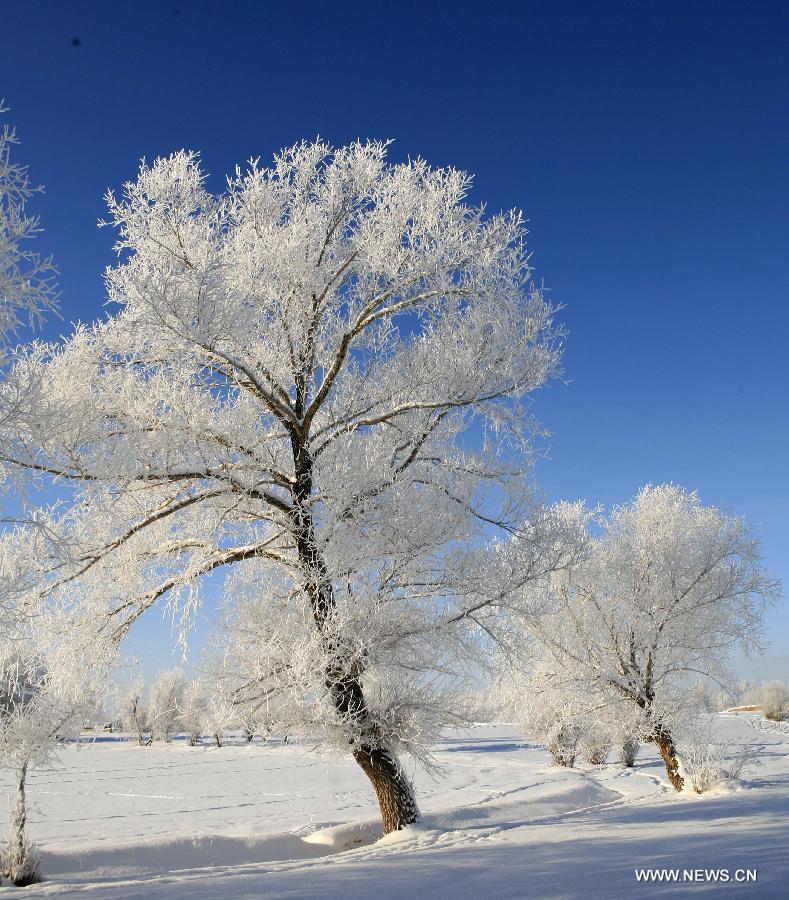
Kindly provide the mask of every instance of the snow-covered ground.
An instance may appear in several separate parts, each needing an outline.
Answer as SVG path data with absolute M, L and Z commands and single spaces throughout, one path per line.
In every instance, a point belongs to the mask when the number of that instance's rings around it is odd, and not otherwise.
M 416 773 L 424 823 L 380 840 L 374 797 L 359 768 L 351 762 L 330 762 L 294 746 L 159 747 L 141 748 L 107 740 L 63 751 L 60 770 L 33 774 L 30 780 L 30 835 L 41 846 L 47 883 L 23 889 L 25 898 L 88 894 L 93 898 L 243 898 L 248 897 L 377 898 L 409 896 L 416 898 L 625 897 L 722 891 L 725 897 L 789 896 L 789 723 L 769 723 L 752 713 L 720 716 L 715 727 L 724 736 L 758 744 L 764 763 L 739 790 L 705 796 L 677 795 L 669 789 L 651 748 L 643 750 L 635 771 L 613 765 L 562 770 L 550 766 L 544 750 L 523 743 L 508 726 L 482 726 L 442 741 L 437 755 L 446 772 L 438 781 Z M 758 883 L 637 883 L 635 868 L 679 869 L 758 870 Z

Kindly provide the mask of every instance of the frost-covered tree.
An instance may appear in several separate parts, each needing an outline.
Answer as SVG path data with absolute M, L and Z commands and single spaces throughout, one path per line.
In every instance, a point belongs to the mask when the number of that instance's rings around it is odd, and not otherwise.
M 8 842 L 2 852 L 2 875 L 19 886 L 38 881 L 38 853 L 26 836 L 27 809 L 26 782 L 30 770 L 51 765 L 60 742 L 80 727 L 85 710 L 92 708 L 94 700 L 91 694 L 97 672 L 92 661 L 71 650 L 60 638 L 50 619 L 20 617 L 19 626 L 14 632 L 13 641 L 4 641 L 0 650 L 0 765 L 15 772 L 16 794 L 12 804 Z
M 219 693 L 213 693 L 208 697 L 202 711 L 201 720 L 203 731 L 212 737 L 217 747 L 222 747 L 227 732 L 239 726 L 238 709 L 231 699 Z
M 430 651 L 434 630 L 475 624 L 513 588 L 559 564 L 563 556 L 550 526 L 544 543 L 526 514 L 524 482 L 534 427 L 525 412 L 530 394 L 555 373 L 561 351 L 552 309 L 532 282 L 521 217 L 514 213 L 490 216 L 466 203 L 470 178 L 455 169 L 432 169 L 422 160 L 389 165 L 384 143 L 358 143 L 336 150 L 319 141 L 285 150 L 268 169 L 255 163 L 232 179 L 221 197 L 208 192 L 195 154 L 181 152 L 143 168 L 119 198 L 109 195 L 110 222 L 118 229 L 121 262 L 106 275 L 116 311 L 107 321 L 78 331 L 64 346 L 35 346 L 20 356 L 0 399 L 25 410 L 0 437 L 6 463 L 73 480 L 77 500 L 71 528 L 83 536 L 71 568 L 54 574 L 48 590 L 73 597 L 116 642 L 160 597 L 191 611 L 204 575 L 232 567 L 270 601 L 271 623 L 288 622 L 286 654 L 265 653 L 276 665 L 308 668 L 323 731 L 358 762 L 376 789 L 386 832 L 417 820 L 418 806 L 396 751 L 410 747 L 397 736 L 422 708 L 435 723 L 440 700 L 428 691 L 437 664 Z M 485 583 L 477 560 L 480 539 L 492 527 L 524 537 L 497 559 L 519 558 Z
M 605 763 L 612 748 L 614 742 L 612 734 L 605 722 L 592 719 L 587 725 L 580 738 L 579 747 L 584 760 L 591 765 L 601 765 Z
M 27 168 L 13 161 L 12 148 L 17 142 L 15 130 L 6 124 L 0 131 L 0 340 L 14 334 L 23 324 L 36 324 L 44 311 L 54 308 L 54 267 L 50 258 L 45 258 L 30 248 L 30 242 L 39 230 L 38 219 L 27 212 L 27 204 L 33 194 L 41 190 L 30 182 Z M 0 99 L 0 114 L 8 111 Z
M 198 681 L 194 680 L 189 682 L 183 693 L 178 719 L 178 725 L 186 734 L 190 746 L 198 746 L 203 730 L 203 714 L 206 704 L 202 684 Z
M 26 839 L 26 777 L 32 769 L 48 765 L 56 755 L 57 745 L 79 728 L 86 717 L 95 711 L 98 689 L 109 660 L 106 648 L 97 645 L 78 628 L 68 607 L 53 599 L 40 603 L 42 580 L 54 567 L 69 565 L 69 555 L 50 526 L 57 518 L 46 511 L 38 511 L 25 526 L 4 530 L 0 535 L 0 766 L 14 770 L 17 792 L 12 808 L 9 842 L 2 852 L 2 873 L 19 885 L 35 880 L 37 871 L 36 855 Z
M 531 672 L 525 673 L 512 668 L 501 673 L 497 693 L 499 711 L 503 716 L 517 725 L 523 733 L 546 747 L 555 765 L 566 767 L 574 766 L 580 739 L 582 735 L 589 704 L 588 698 L 577 692 L 567 692 L 561 679 L 557 678 L 546 660 L 537 660 Z
M 757 702 L 761 707 L 765 717 L 772 720 L 779 721 L 789 718 L 789 687 L 781 681 L 775 680 L 761 685 L 756 694 Z
M 152 739 L 170 742 L 179 722 L 179 711 L 182 704 L 185 688 L 183 671 L 178 667 L 160 672 L 151 687 L 149 702 L 148 706 Z
M 130 682 L 123 694 L 120 710 L 123 727 L 135 735 L 140 746 L 149 746 L 152 742 L 152 727 L 148 703 L 145 693 L 145 683 L 144 676 L 139 675 Z
M 757 543 L 741 519 L 702 505 L 697 495 L 672 485 L 642 488 L 631 504 L 617 507 L 601 521 L 601 532 L 591 543 L 587 559 L 551 579 L 550 590 L 555 612 L 528 622 L 552 660 L 552 672 L 566 695 L 599 695 L 598 702 L 622 717 L 637 715 L 641 739 L 655 743 L 664 760 L 669 779 L 677 790 L 682 790 L 683 779 L 675 745 L 674 726 L 694 708 L 693 685 L 701 676 L 724 684 L 730 681 L 726 658 L 737 645 L 747 651 L 759 646 L 762 607 L 777 593 L 778 585 L 763 569 Z

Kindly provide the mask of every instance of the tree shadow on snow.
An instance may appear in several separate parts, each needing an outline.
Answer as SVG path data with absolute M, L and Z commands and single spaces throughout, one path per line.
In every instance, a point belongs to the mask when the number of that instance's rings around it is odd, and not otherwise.
M 455 738 L 445 738 L 437 741 L 437 748 L 442 752 L 497 752 L 511 752 L 520 750 L 543 749 L 540 745 L 534 744 L 518 739 L 501 739 L 493 740 L 489 738 L 476 738 L 470 737 L 461 739 Z

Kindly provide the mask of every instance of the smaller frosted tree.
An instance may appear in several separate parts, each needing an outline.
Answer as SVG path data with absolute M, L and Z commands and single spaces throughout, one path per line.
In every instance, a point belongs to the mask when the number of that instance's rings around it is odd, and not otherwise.
M 532 673 L 526 674 L 510 671 L 508 679 L 501 682 L 498 693 L 499 708 L 503 715 L 517 724 L 522 732 L 546 747 L 555 765 L 566 767 L 574 767 L 579 740 L 582 736 L 586 701 L 582 696 L 566 691 L 562 682 L 543 661 L 538 661 Z
M 121 705 L 121 716 L 123 727 L 135 735 L 140 746 L 149 746 L 152 741 L 152 729 L 148 702 L 145 696 L 145 683 L 144 676 L 140 675 L 133 679 L 124 693 Z
M 789 688 L 785 683 L 776 680 L 761 685 L 758 691 L 758 702 L 762 709 L 764 716 L 769 720 L 779 721 L 789 718 Z
M 212 736 L 217 747 L 221 747 L 228 731 L 238 725 L 239 719 L 238 710 L 232 700 L 216 692 L 207 701 L 203 709 L 202 722 L 204 732 Z
M 500 713 L 518 725 L 522 732 L 545 746 L 557 766 L 573 767 L 579 753 L 588 764 L 599 765 L 605 762 L 612 746 L 634 741 L 638 726 L 635 715 L 627 715 L 628 709 L 595 690 L 584 690 L 582 686 L 568 681 L 562 669 L 556 666 L 550 655 L 539 656 L 538 649 L 530 659 L 525 653 L 521 665 L 509 658 L 498 672 L 499 686 L 496 697 Z
M 601 765 L 605 763 L 613 746 L 613 737 L 611 731 L 606 722 L 592 719 L 587 725 L 580 739 L 580 750 L 585 761 L 592 765 Z
M 15 640 L 4 644 L 0 656 L 0 765 L 15 772 L 16 796 L 12 806 L 8 842 L 2 854 L 2 874 L 19 887 L 38 881 L 38 854 L 26 837 L 27 808 L 26 781 L 30 770 L 52 764 L 59 743 L 80 727 L 83 713 L 92 706 L 91 679 L 95 674 L 89 661 L 61 647 L 51 654 L 46 652 L 41 628 L 35 623 L 15 632 Z
M 549 590 L 554 606 L 554 613 L 530 620 L 529 625 L 552 660 L 552 670 L 564 696 L 593 696 L 623 721 L 636 714 L 639 737 L 656 745 L 664 761 L 669 781 L 679 791 L 684 782 L 673 733 L 696 707 L 692 686 L 702 677 L 725 685 L 731 681 L 726 661 L 731 648 L 758 649 L 763 605 L 778 594 L 778 584 L 763 569 L 758 546 L 741 519 L 702 505 L 697 495 L 672 485 L 642 488 L 632 503 L 618 507 L 601 520 L 602 532 L 596 536 L 584 561 L 552 578 Z
M 198 746 L 203 732 L 203 722 L 205 706 L 205 700 L 202 683 L 193 681 L 186 686 L 183 694 L 178 719 L 178 725 L 186 735 L 190 746 Z
M 149 707 L 150 726 L 152 739 L 169 743 L 178 726 L 180 709 L 183 703 L 184 692 L 185 688 L 183 671 L 177 667 L 159 673 L 151 688 Z
M 38 854 L 28 842 L 26 835 L 27 806 L 26 801 L 26 782 L 28 770 L 34 763 L 47 763 L 53 748 L 53 738 L 60 725 L 58 713 L 52 716 L 44 701 L 46 675 L 38 662 L 21 658 L 12 651 L 2 659 L 2 682 L 0 686 L 0 757 L 4 766 L 12 768 L 16 775 L 16 797 L 12 805 L 8 844 L 2 858 L 2 874 L 19 887 L 38 881 Z

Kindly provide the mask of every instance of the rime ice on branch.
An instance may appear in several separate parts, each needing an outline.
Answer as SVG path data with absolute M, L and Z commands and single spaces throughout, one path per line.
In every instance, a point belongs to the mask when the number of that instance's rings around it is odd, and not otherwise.
M 45 258 L 31 249 L 29 243 L 39 230 L 38 219 L 27 214 L 26 207 L 32 195 L 41 189 L 31 184 L 26 167 L 14 162 L 12 158 L 12 147 L 18 142 L 14 129 L 6 125 L 0 131 L 0 338 L 4 339 L 13 334 L 23 325 L 38 323 L 43 312 L 54 306 L 54 280 L 55 270 L 51 258 Z M 0 115 L 7 109 L 0 98 Z

